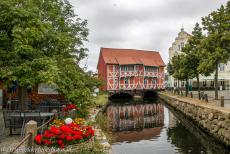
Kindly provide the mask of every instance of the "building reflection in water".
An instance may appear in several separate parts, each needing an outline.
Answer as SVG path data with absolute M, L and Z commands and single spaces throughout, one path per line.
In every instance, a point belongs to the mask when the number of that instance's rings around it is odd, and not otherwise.
M 108 107 L 106 111 L 111 125 L 110 125 L 113 131 L 122 131 L 139 130 L 144 128 L 148 128 L 161 127 L 164 125 L 164 108 L 162 104 L 160 103 L 155 103 L 153 104 L 134 104 L 126 105 L 116 104 L 112 104 Z

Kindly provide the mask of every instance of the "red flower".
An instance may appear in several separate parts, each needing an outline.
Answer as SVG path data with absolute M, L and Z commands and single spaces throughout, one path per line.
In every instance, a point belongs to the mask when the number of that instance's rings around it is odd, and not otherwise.
M 56 135 L 59 135 L 61 132 L 59 128 L 55 126 L 51 126 L 50 131 L 51 132 Z
M 50 133 L 51 132 L 47 130 L 45 131 L 43 136 L 46 138 L 50 138 L 54 136 Z
M 36 135 L 35 139 L 36 143 L 41 144 L 42 138 L 42 136 L 40 135 Z
M 74 109 L 78 110 L 77 106 L 75 104 L 71 104 L 67 106 L 62 110 L 64 111 L 68 111 Z
M 66 136 L 66 140 L 69 141 L 71 141 L 73 138 L 70 136 Z
M 43 142 L 43 143 L 47 145 L 47 142 L 48 144 L 49 140 L 45 139 L 41 141 Z
M 65 135 L 63 134 L 61 134 L 60 137 L 60 139 L 65 139 Z
M 63 141 L 61 140 L 59 140 L 57 141 L 58 145 L 62 145 L 63 143 Z
M 82 136 L 78 135 L 74 135 L 73 138 L 75 140 L 81 140 L 82 138 Z

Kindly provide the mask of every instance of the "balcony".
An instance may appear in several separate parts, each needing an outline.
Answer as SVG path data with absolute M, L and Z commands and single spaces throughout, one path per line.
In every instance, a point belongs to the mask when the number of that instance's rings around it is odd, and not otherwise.
M 158 77 L 159 73 L 158 72 L 154 72 L 146 71 L 145 72 L 144 76 L 151 77 Z
M 125 77 L 138 76 L 138 72 L 136 71 L 120 71 L 120 77 Z
M 108 72 L 108 77 L 119 77 L 119 72 L 117 71 L 113 71 L 115 72 Z
M 120 89 L 125 90 L 133 90 L 137 88 L 137 84 L 120 84 Z

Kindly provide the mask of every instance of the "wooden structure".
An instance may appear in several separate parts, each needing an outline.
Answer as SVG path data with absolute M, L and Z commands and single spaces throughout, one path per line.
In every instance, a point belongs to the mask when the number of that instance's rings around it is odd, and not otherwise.
M 98 64 L 97 66 L 99 79 L 104 80 L 104 85 L 99 89 L 113 93 L 122 91 L 123 92 L 140 91 L 164 89 L 164 76 L 165 78 L 164 69 L 165 65 L 159 53 L 155 51 L 149 51 L 129 49 L 101 48 Z

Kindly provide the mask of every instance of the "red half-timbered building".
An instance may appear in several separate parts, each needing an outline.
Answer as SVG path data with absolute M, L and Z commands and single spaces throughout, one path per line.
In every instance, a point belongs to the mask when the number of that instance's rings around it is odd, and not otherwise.
M 164 69 L 165 65 L 159 53 L 155 51 L 149 51 L 129 49 L 102 48 L 101 49 L 99 59 L 97 67 L 98 71 L 98 77 L 106 83 L 101 88 L 101 90 L 108 91 L 122 91 L 120 90 L 126 91 L 137 90 L 160 89 L 164 89 Z

